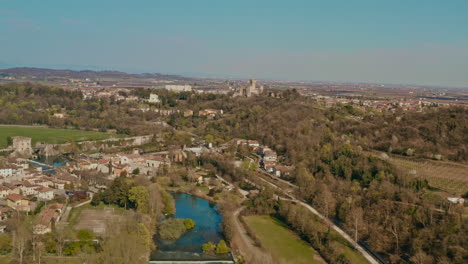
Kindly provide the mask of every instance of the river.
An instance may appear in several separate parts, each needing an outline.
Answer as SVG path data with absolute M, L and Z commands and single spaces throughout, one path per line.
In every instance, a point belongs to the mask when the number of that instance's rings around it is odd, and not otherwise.
M 174 217 L 179 218 L 189 218 L 195 221 L 196 225 L 195 228 L 185 233 L 177 241 L 167 241 L 161 240 L 157 235 L 154 237 L 157 248 L 151 255 L 151 260 L 207 260 L 211 259 L 222 260 L 228 260 L 232 258 L 228 255 L 224 256 L 212 256 L 203 254 L 202 248 L 202 244 L 209 242 L 217 243 L 222 239 L 224 239 L 220 229 L 222 221 L 222 216 L 216 210 L 216 205 L 198 197 L 183 193 L 172 193 L 175 200 L 176 212 Z

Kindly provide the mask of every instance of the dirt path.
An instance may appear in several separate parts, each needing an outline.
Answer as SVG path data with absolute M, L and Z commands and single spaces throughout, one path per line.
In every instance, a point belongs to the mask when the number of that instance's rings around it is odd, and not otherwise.
M 242 207 L 238 209 L 233 213 L 234 226 L 237 231 L 234 236 L 232 241 L 241 255 L 243 256 L 248 263 L 273 263 L 272 256 L 265 252 L 254 244 L 254 243 L 250 238 L 239 219 L 240 214 L 246 207 Z
M 63 230 L 63 229 L 68 223 L 67 221 L 71 210 L 72 208 L 71 206 L 67 206 L 64 213 L 60 219 L 56 226 L 59 230 Z

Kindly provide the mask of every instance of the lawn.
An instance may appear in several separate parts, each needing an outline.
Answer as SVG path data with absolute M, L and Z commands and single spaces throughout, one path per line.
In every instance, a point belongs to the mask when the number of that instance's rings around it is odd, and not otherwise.
M 78 130 L 61 129 L 57 129 L 34 127 L 20 127 L 0 126 L 0 148 L 3 148 L 7 146 L 7 137 L 19 136 L 32 137 L 32 145 L 35 146 L 36 142 L 57 143 L 73 142 L 77 141 L 92 140 L 98 140 L 107 138 L 113 136 L 118 136 L 114 134 L 84 131 Z
M 317 252 L 308 244 L 299 238 L 295 233 L 290 230 L 282 223 L 273 217 L 267 216 L 245 216 L 245 221 L 253 231 L 260 241 L 263 246 L 267 250 L 272 254 L 274 258 L 283 260 L 286 263 L 298 264 L 323 263 Z
M 11 262 L 11 256 L 9 255 L 0 255 L 0 264 L 10 264 Z

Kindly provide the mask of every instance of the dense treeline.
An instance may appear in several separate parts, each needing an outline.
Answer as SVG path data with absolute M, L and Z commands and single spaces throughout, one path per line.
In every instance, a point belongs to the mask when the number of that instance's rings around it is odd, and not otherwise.
M 392 114 L 374 115 L 370 115 L 365 118 L 363 122 L 345 122 L 341 124 L 343 133 L 352 133 L 356 138 L 360 138 L 362 142 L 372 148 L 397 154 L 430 158 L 439 159 L 443 158 L 458 161 L 468 161 L 468 109 L 461 107 L 443 108 L 427 109 L 423 112 L 408 112 Z
M 313 204 L 325 215 L 341 225 L 357 240 L 363 240 L 393 264 L 409 260 L 420 263 L 465 263 L 468 258 L 468 236 L 467 231 L 468 219 L 462 215 L 462 208 L 447 205 L 443 200 L 434 201 L 425 199 L 428 189 L 427 182 L 406 175 L 383 160 L 370 155 L 366 151 L 374 149 L 406 155 L 467 161 L 466 148 L 468 144 L 467 109 L 455 107 L 431 109 L 421 112 L 371 113 L 345 106 L 322 108 L 311 99 L 302 97 L 293 91 L 285 91 L 280 98 L 261 97 L 233 99 L 218 95 L 162 94 L 164 107 L 176 107 L 195 110 L 207 108 L 223 109 L 226 114 L 218 119 L 208 120 L 197 117 L 170 116 L 168 122 L 175 127 L 193 132 L 214 143 L 224 142 L 235 137 L 258 140 L 274 149 L 286 159 L 281 162 L 295 166 L 295 171 L 288 178 L 299 186 L 298 195 Z M 76 92 L 28 84 L 10 84 L 0 87 L 0 123 L 15 124 L 46 124 L 58 127 L 74 127 L 105 130 L 114 128 L 126 133 L 143 134 L 152 129 L 146 122 L 161 119 L 152 113 L 135 112 L 130 110 L 134 105 L 110 100 L 81 100 L 81 95 Z M 137 196 L 144 201 L 147 193 L 141 189 L 134 189 L 131 200 L 129 191 L 137 185 L 127 185 L 121 182 L 95 198 L 106 203 L 143 210 L 147 213 L 148 205 L 144 203 L 137 204 Z M 249 172 L 232 166 L 218 158 L 206 157 L 203 161 L 216 167 L 220 173 L 234 181 L 241 181 L 252 176 Z M 52 118 L 52 112 L 66 109 L 68 117 L 64 119 Z M 267 208 L 262 213 L 272 213 L 268 203 L 258 203 L 254 207 Z M 143 98 L 148 95 L 149 90 L 136 90 Z M 291 217 L 288 224 L 295 226 L 295 219 Z M 186 142 L 186 138 L 173 140 Z M 164 204 L 170 210 L 170 204 Z
M 186 126 L 198 125 L 200 121 L 198 117 L 181 118 L 179 114 L 174 114 L 167 117 L 163 117 L 153 111 L 144 112 L 137 110 L 140 106 L 145 108 L 149 105 L 142 105 L 135 101 L 116 101 L 115 97 L 105 98 L 96 98 L 83 100 L 83 94 L 79 91 L 28 83 L 9 83 L 0 86 L 0 124 L 7 124 L 30 125 L 34 124 L 45 125 L 58 128 L 70 128 L 102 131 L 113 130 L 123 134 L 140 135 L 152 133 L 156 129 L 162 129 L 153 123 L 157 121 L 166 121 L 171 125 L 177 126 L 181 125 Z M 221 98 L 226 98 L 225 96 L 209 94 L 177 93 L 164 90 L 153 90 L 140 88 L 132 90 L 128 93 L 122 91 L 118 93 L 122 96 L 136 96 L 141 99 L 147 99 L 151 93 L 157 93 L 160 97 L 161 103 L 151 105 L 152 107 L 183 110 L 187 108 L 196 112 L 213 102 L 219 102 Z M 55 113 L 64 114 L 64 118 L 53 117 Z M 179 118 L 178 122 L 174 121 Z
M 463 245 L 467 245 L 467 219 L 462 216 L 462 208 L 452 207 L 442 200 L 435 202 L 424 199 L 424 193 L 428 191 L 427 181 L 409 177 L 385 161 L 367 154 L 363 151 L 379 144 L 377 137 L 364 140 L 362 135 L 354 134 L 352 124 L 359 128 L 359 122 L 365 124 L 366 120 L 356 121 L 350 117 L 349 108 L 339 106 L 329 109 L 322 109 L 306 98 L 302 98 L 290 91 L 283 99 L 269 98 L 240 99 L 225 103 L 222 108 L 228 113 L 222 119 L 200 125 L 197 132 L 203 135 L 209 134 L 221 142 L 234 137 L 257 139 L 275 149 L 278 153 L 286 158 L 283 162 L 294 165 L 296 170 L 289 178 L 299 186 L 299 195 L 316 206 L 323 214 L 341 224 L 357 240 L 363 240 L 384 257 L 393 263 L 402 262 L 406 259 L 423 258 L 425 263 L 465 263 L 468 253 Z M 455 118 L 460 126 L 464 123 L 463 116 L 466 110 L 454 109 L 431 110 L 427 115 L 432 116 L 455 112 Z M 459 140 L 458 133 L 446 135 L 451 139 Z M 229 168 L 220 167 L 230 175 Z M 427 113 L 415 113 L 423 116 Z M 394 131 L 402 134 L 405 131 Z M 463 131 L 462 127 L 455 131 Z M 372 144 L 367 142 L 374 140 Z
M 131 111 L 132 107 L 136 107 L 137 103 L 131 102 L 116 101 L 112 98 L 108 99 L 95 99 L 83 100 L 83 96 L 80 91 L 51 87 L 28 83 L 11 83 L 0 86 L 0 124 L 7 124 L 32 125 L 34 124 L 45 125 L 58 128 L 69 128 L 105 131 L 113 129 L 120 133 L 129 134 L 146 134 L 155 128 L 145 121 L 158 120 L 157 114 L 151 112 L 145 113 L 137 111 Z M 55 113 L 65 114 L 64 118 L 53 117 Z

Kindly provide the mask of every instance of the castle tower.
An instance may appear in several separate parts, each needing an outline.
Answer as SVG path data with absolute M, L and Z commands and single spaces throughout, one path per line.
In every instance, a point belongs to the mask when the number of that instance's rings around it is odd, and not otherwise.
M 251 98 L 252 94 L 256 94 L 257 93 L 256 88 L 256 80 L 254 79 L 250 79 L 249 81 L 249 85 L 246 90 L 246 96 Z
M 12 146 L 16 153 L 21 155 L 24 156 L 30 157 L 32 155 L 33 151 L 31 142 L 31 138 L 18 136 L 14 136 L 16 137 L 13 137 L 13 146 Z
M 251 89 L 251 91 L 254 91 L 256 88 L 256 80 L 254 79 L 250 79 L 249 81 Z

